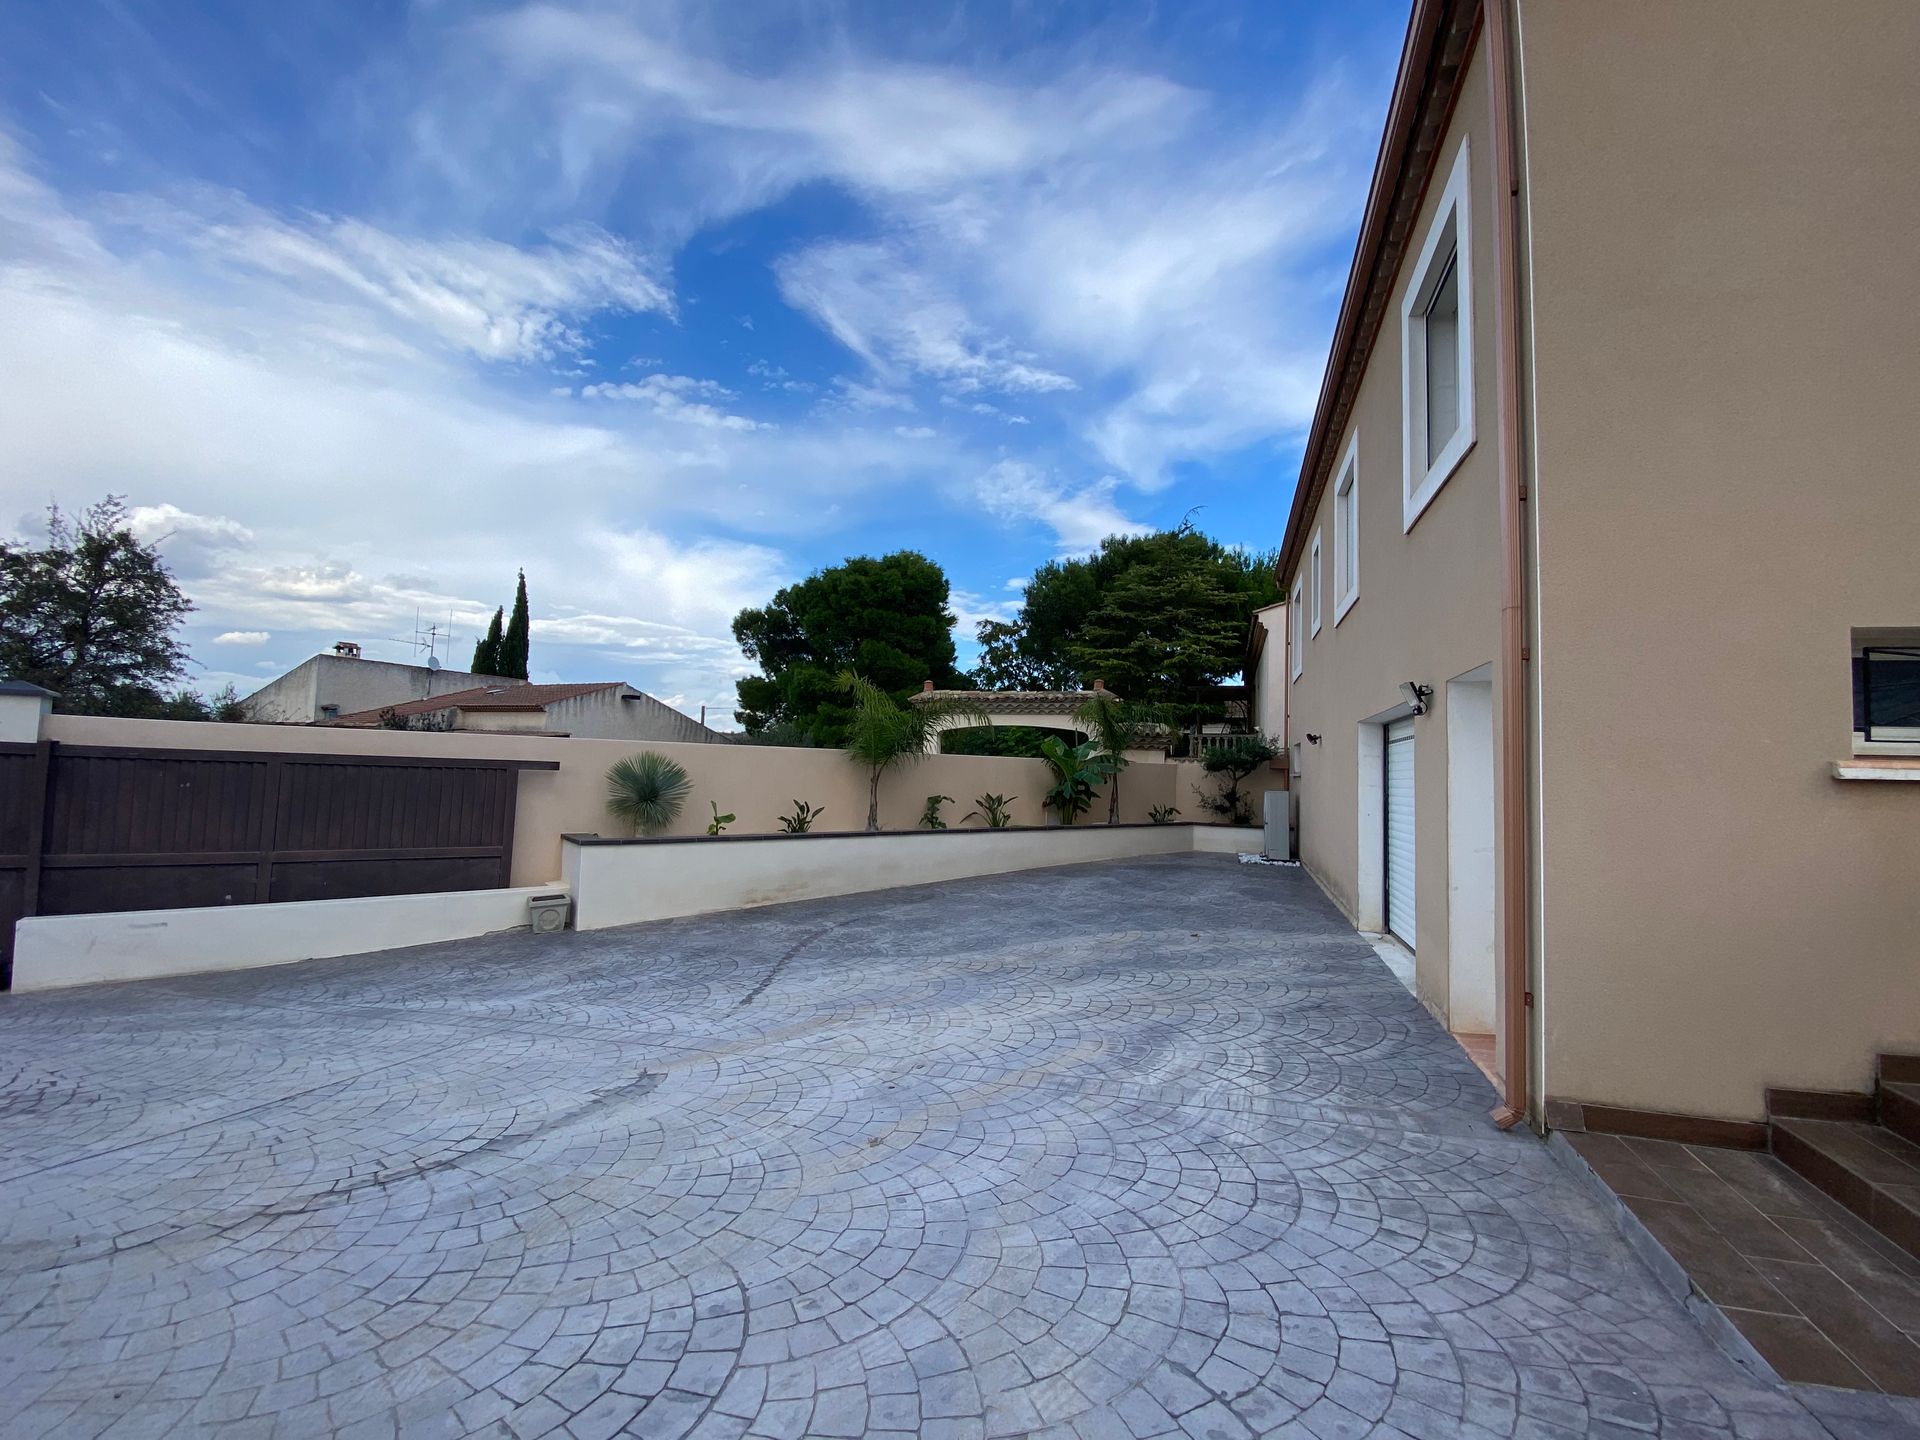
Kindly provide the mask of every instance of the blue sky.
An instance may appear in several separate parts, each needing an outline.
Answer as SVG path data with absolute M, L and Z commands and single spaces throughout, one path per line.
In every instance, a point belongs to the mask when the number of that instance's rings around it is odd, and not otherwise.
M 940 560 L 953 583 L 964 657 L 977 618 L 1008 615 L 1034 566 L 1120 529 L 1174 524 L 1192 508 L 1210 533 L 1256 547 L 1279 542 L 1405 26 L 1405 4 L 716 4 L 342 0 L 15 0 L 0 14 L 0 521 L 26 535 L 45 506 L 124 492 L 200 607 L 188 633 L 200 685 L 254 685 L 341 637 L 404 660 L 417 617 L 456 631 L 456 663 L 523 565 L 533 594 L 535 679 L 627 679 L 689 710 L 728 711 L 743 663 L 727 631 L 731 614 L 824 563 L 910 545 Z

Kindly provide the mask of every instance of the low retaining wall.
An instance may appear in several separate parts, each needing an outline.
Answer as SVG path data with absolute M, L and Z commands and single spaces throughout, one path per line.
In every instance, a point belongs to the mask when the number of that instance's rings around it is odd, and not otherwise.
M 471 937 L 527 925 L 527 898 L 565 888 L 543 886 L 314 901 L 25 918 L 17 924 L 13 979 L 14 991 L 42 990 L 96 982 L 270 966 Z
M 1148 824 L 834 835 L 630 839 L 563 835 L 563 868 L 574 899 L 574 928 L 583 930 L 1037 868 L 1150 855 L 1260 850 L 1263 832 L 1257 828 Z

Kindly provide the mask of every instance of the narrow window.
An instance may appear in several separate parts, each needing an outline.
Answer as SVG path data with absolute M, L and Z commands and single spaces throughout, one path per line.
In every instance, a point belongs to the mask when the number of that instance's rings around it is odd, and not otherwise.
M 1337 626 L 1358 596 L 1358 534 L 1357 433 L 1348 448 L 1335 481 L 1333 582 L 1334 586 L 1334 621 Z
M 1403 426 L 1403 526 L 1409 531 L 1471 449 L 1475 439 L 1473 354 L 1472 274 L 1470 240 L 1470 164 L 1468 143 L 1463 139 L 1408 281 L 1401 309 Z
M 1425 333 L 1423 349 L 1426 357 L 1426 464 L 1431 467 L 1460 428 L 1458 381 L 1459 301 L 1457 279 L 1457 256 L 1450 258 L 1424 315 Z
M 1310 574 L 1312 593 L 1310 604 L 1311 614 L 1311 632 L 1316 637 L 1322 628 L 1322 603 L 1323 575 L 1321 534 L 1317 529 L 1311 543 L 1311 553 Z
M 1292 589 L 1289 605 L 1290 612 L 1289 635 L 1289 666 L 1291 678 L 1297 680 L 1302 675 L 1304 642 L 1303 623 L 1303 580 L 1297 576 Z

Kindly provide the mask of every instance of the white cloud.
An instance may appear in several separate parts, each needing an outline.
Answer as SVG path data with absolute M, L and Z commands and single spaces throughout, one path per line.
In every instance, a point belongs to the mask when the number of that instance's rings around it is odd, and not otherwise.
M 734 392 L 713 381 L 678 375 L 653 374 L 638 382 L 602 383 L 582 387 L 580 393 L 583 398 L 604 398 L 628 400 L 641 403 L 663 420 L 709 428 L 743 431 L 775 428 L 768 424 L 726 411 L 709 402 L 735 398 Z
M 772 22 L 738 6 L 716 11 L 663 4 L 621 13 L 542 2 L 484 23 L 461 69 L 461 99 L 436 98 L 431 166 L 521 165 L 499 139 L 515 128 L 545 137 L 568 156 L 558 200 L 600 193 L 642 164 L 664 198 L 663 231 L 679 238 L 706 222 L 764 205 L 802 184 L 825 180 L 857 194 L 873 217 L 868 235 L 808 244 L 777 267 L 783 296 L 861 358 L 885 392 L 923 381 L 948 392 L 1044 396 L 1108 468 L 1149 489 L 1169 483 L 1173 464 L 1296 436 L 1311 417 L 1349 235 L 1378 139 L 1377 99 L 1357 96 L 1338 63 L 1316 65 L 1309 89 L 1251 116 L 1126 61 L 1122 45 L 1022 53 L 1020 71 L 981 62 L 928 65 L 877 54 L 832 20 Z
M 272 638 L 270 632 L 262 630 L 235 630 L 222 632 L 214 637 L 211 643 L 218 646 L 253 647 L 265 644 Z
M 838 243 L 813 247 L 785 260 L 777 267 L 781 290 L 788 303 L 808 313 L 885 379 L 895 383 L 907 375 L 927 376 L 960 395 L 986 390 L 1004 393 L 1038 393 L 1076 389 L 1073 379 L 1042 366 L 1034 356 L 982 331 L 969 317 L 964 305 L 941 293 L 929 277 L 888 246 Z
M 1100 541 L 1111 534 L 1145 533 L 1150 527 L 1127 517 L 1115 501 L 1119 482 L 1112 476 L 1078 487 L 1066 485 L 1035 464 L 1011 459 L 996 463 L 973 480 L 970 493 L 984 511 L 1005 523 L 1039 523 L 1053 530 L 1062 553 L 1084 553 L 1097 548 Z
M 317 305 L 335 305 L 371 312 L 409 335 L 492 361 L 545 361 L 576 352 L 584 342 L 579 322 L 598 312 L 673 312 L 673 299 L 650 263 L 627 242 L 593 225 L 569 224 L 537 246 L 523 248 L 471 237 L 440 238 L 396 235 L 357 219 L 317 215 L 291 220 L 271 214 L 230 193 L 198 191 L 179 199 L 123 198 L 111 208 L 110 217 L 153 239 L 190 251 L 215 270 L 270 277 L 296 287 Z

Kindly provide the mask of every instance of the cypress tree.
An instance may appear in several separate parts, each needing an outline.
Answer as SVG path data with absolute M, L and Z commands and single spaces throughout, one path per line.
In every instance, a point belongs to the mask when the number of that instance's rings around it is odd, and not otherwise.
M 530 618 L 524 570 L 519 572 L 515 598 L 499 652 L 499 661 L 502 667 L 497 673 L 510 678 L 527 679 L 529 675 L 530 641 Z
M 504 607 L 499 607 L 493 616 L 486 634 L 477 642 L 470 668 L 473 673 L 488 675 L 500 674 L 501 649 L 503 644 Z

